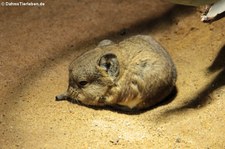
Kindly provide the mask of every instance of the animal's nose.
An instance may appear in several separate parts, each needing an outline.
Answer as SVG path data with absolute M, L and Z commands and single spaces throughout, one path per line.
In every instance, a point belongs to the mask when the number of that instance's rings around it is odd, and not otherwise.
M 62 94 L 55 96 L 55 100 L 58 101 L 66 100 L 67 98 L 67 96 L 63 94 Z

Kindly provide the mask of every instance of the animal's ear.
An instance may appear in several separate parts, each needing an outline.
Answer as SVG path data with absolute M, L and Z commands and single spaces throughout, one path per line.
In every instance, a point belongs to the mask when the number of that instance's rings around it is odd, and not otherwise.
M 119 74 L 119 63 L 116 55 L 112 53 L 109 53 L 102 55 L 99 60 L 98 64 L 100 67 L 101 68 L 111 77 L 117 77 Z
M 98 47 L 102 47 L 114 44 L 115 43 L 110 40 L 106 39 L 104 40 L 102 40 L 98 45 Z

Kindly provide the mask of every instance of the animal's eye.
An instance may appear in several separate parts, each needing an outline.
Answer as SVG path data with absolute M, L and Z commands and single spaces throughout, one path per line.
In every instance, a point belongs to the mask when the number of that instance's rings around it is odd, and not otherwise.
M 86 81 L 80 81 L 79 84 L 82 88 L 83 87 L 89 83 Z

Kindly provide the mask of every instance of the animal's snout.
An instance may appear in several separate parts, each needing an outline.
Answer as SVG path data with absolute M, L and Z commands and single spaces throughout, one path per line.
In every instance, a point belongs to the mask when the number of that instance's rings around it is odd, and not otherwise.
M 64 94 L 60 94 L 60 95 L 55 96 L 55 100 L 58 101 L 67 100 L 68 98 L 68 96 Z

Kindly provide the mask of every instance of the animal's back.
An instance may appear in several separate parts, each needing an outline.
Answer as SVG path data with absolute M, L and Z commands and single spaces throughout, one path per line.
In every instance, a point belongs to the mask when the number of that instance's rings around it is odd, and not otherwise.
M 156 42 L 152 37 L 148 36 L 138 35 L 139 36 L 134 36 L 126 40 L 121 42 L 117 45 L 113 47 L 109 47 L 104 50 L 109 51 L 115 52 L 117 56 L 120 64 L 120 70 L 121 72 L 118 78 L 118 90 L 122 91 L 116 96 L 116 94 L 114 95 L 117 99 L 119 105 L 127 106 L 130 108 L 134 107 L 139 108 L 148 107 L 157 103 L 164 99 L 171 91 L 175 85 L 177 75 L 175 67 L 170 56 L 165 49 Z

